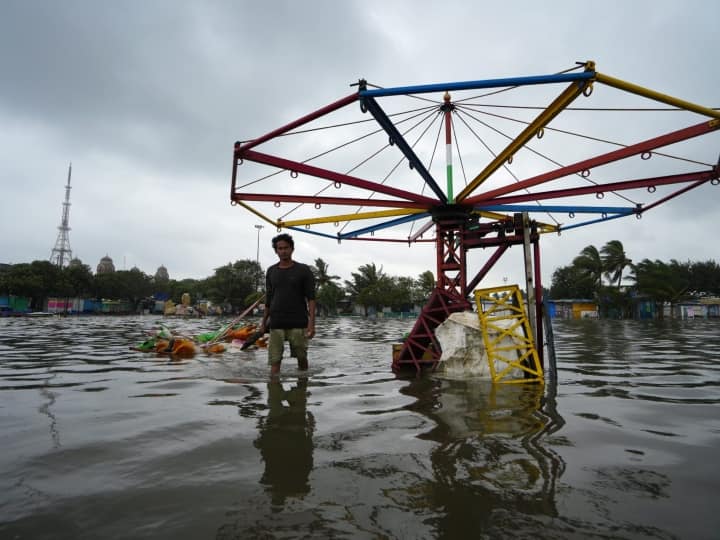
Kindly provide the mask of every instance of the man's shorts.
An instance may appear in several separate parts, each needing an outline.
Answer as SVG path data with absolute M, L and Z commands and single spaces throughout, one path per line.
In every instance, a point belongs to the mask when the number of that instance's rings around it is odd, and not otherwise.
M 288 341 L 290 345 L 290 356 L 297 358 L 299 362 L 307 361 L 307 357 L 308 341 L 305 328 L 295 328 L 291 329 L 271 329 L 269 333 L 268 348 L 268 365 L 280 363 L 284 352 L 284 342 Z

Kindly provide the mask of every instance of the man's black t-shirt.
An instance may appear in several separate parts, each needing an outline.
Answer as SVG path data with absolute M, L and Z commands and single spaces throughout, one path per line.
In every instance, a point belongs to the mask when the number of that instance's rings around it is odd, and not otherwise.
M 270 312 L 268 325 L 270 329 L 306 328 L 308 324 L 308 314 L 307 301 L 315 299 L 315 279 L 310 267 L 302 263 L 295 262 L 288 268 L 280 268 L 278 263 L 269 267 L 266 274 L 266 299 Z

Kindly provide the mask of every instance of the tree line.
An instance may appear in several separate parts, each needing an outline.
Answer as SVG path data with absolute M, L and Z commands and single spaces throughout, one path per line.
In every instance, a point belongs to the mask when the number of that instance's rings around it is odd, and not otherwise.
M 634 306 L 639 299 L 644 299 L 655 304 L 656 312 L 662 317 L 662 306 L 669 303 L 671 308 L 678 302 L 709 296 L 720 296 L 720 266 L 713 260 L 698 262 L 680 262 L 674 259 L 667 261 L 644 259 L 635 264 L 627 255 L 621 242 L 617 240 L 608 241 L 599 251 L 594 245 L 586 246 L 573 260 L 570 265 L 558 268 L 554 271 L 549 296 L 554 299 L 591 299 L 598 304 L 601 316 L 632 316 Z
M 89 266 L 76 261 L 71 265 L 61 268 L 47 261 L 36 261 L 4 266 L 0 271 L 0 296 L 14 295 L 29 298 L 30 310 L 41 310 L 48 298 L 84 298 L 121 300 L 129 303 L 137 311 L 154 298 L 167 299 L 180 304 L 183 293 L 189 293 L 193 301 L 208 300 L 228 313 L 237 313 L 254 302 L 263 295 L 264 271 L 255 260 L 238 260 L 215 269 L 212 275 L 206 278 L 174 280 L 157 273 L 151 276 L 136 268 L 94 274 Z M 434 274 L 428 270 L 415 278 L 390 276 L 373 263 L 362 265 L 341 285 L 339 276 L 330 273 L 328 264 L 319 257 L 311 267 L 316 279 L 318 308 L 322 314 L 352 312 L 355 306 L 361 306 L 365 314 L 372 309 L 381 310 L 387 306 L 396 311 L 408 311 L 417 305 L 423 305 L 435 285 Z
M 41 310 L 47 298 L 85 298 L 121 300 L 127 302 L 137 310 L 154 297 L 180 302 L 184 293 L 189 293 L 194 302 L 203 299 L 222 307 L 227 313 L 237 313 L 263 295 L 264 271 L 256 261 L 247 259 L 234 261 L 218 268 L 208 278 L 174 280 L 157 273 L 151 276 L 136 268 L 93 274 L 89 266 L 78 262 L 62 268 L 45 261 L 5 265 L 0 270 L 0 296 L 14 295 L 30 298 L 30 309 Z M 597 302 L 602 316 L 630 316 L 638 298 L 645 298 L 659 306 L 704 296 L 720 296 L 720 267 L 715 261 L 695 262 L 664 261 L 645 259 L 635 264 L 627 255 L 621 242 L 613 239 L 599 249 L 592 245 L 585 247 L 572 261 L 570 265 L 557 268 L 552 275 L 551 289 L 545 293 L 552 299 L 590 299 Z M 330 273 L 329 265 L 319 257 L 311 267 L 316 279 L 318 308 L 322 314 L 351 313 L 359 305 L 364 313 L 389 307 L 394 311 L 409 311 L 424 304 L 435 286 L 435 275 L 427 269 L 416 277 L 389 276 L 374 263 L 362 265 L 345 281 Z

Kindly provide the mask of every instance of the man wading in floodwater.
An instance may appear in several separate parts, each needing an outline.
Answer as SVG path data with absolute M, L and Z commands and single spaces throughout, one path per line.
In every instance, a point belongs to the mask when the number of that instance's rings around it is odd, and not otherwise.
M 304 370 L 308 368 L 307 352 L 309 339 L 315 336 L 315 278 L 309 266 L 293 260 L 294 242 L 290 234 L 279 234 L 271 240 L 273 248 L 279 258 L 279 262 L 269 267 L 266 273 L 266 306 L 259 331 L 263 333 L 269 330 L 268 353 L 268 362 L 271 367 L 271 375 L 279 375 L 285 340 L 290 343 L 290 356 L 297 358 L 299 370 Z

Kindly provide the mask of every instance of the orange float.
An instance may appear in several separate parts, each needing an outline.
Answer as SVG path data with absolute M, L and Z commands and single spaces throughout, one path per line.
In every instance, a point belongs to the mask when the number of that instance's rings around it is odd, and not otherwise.
M 255 331 L 256 327 L 255 325 L 248 325 L 242 327 L 238 329 L 233 330 L 227 334 L 227 338 L 230 340 L 237 339 L 241 340 L 245 340 Z
M 195 345 L 190 339 L 175 339 L 172 345 L 171 354 L 179 356 L 193 356 L 195 353 Z
M 208 346 L 210 347 L 205 348 L 205 352 L 210 353 L 221 353 L 225 351 L 225 346 L 221 343 L 215 343 L 215 344 Z

